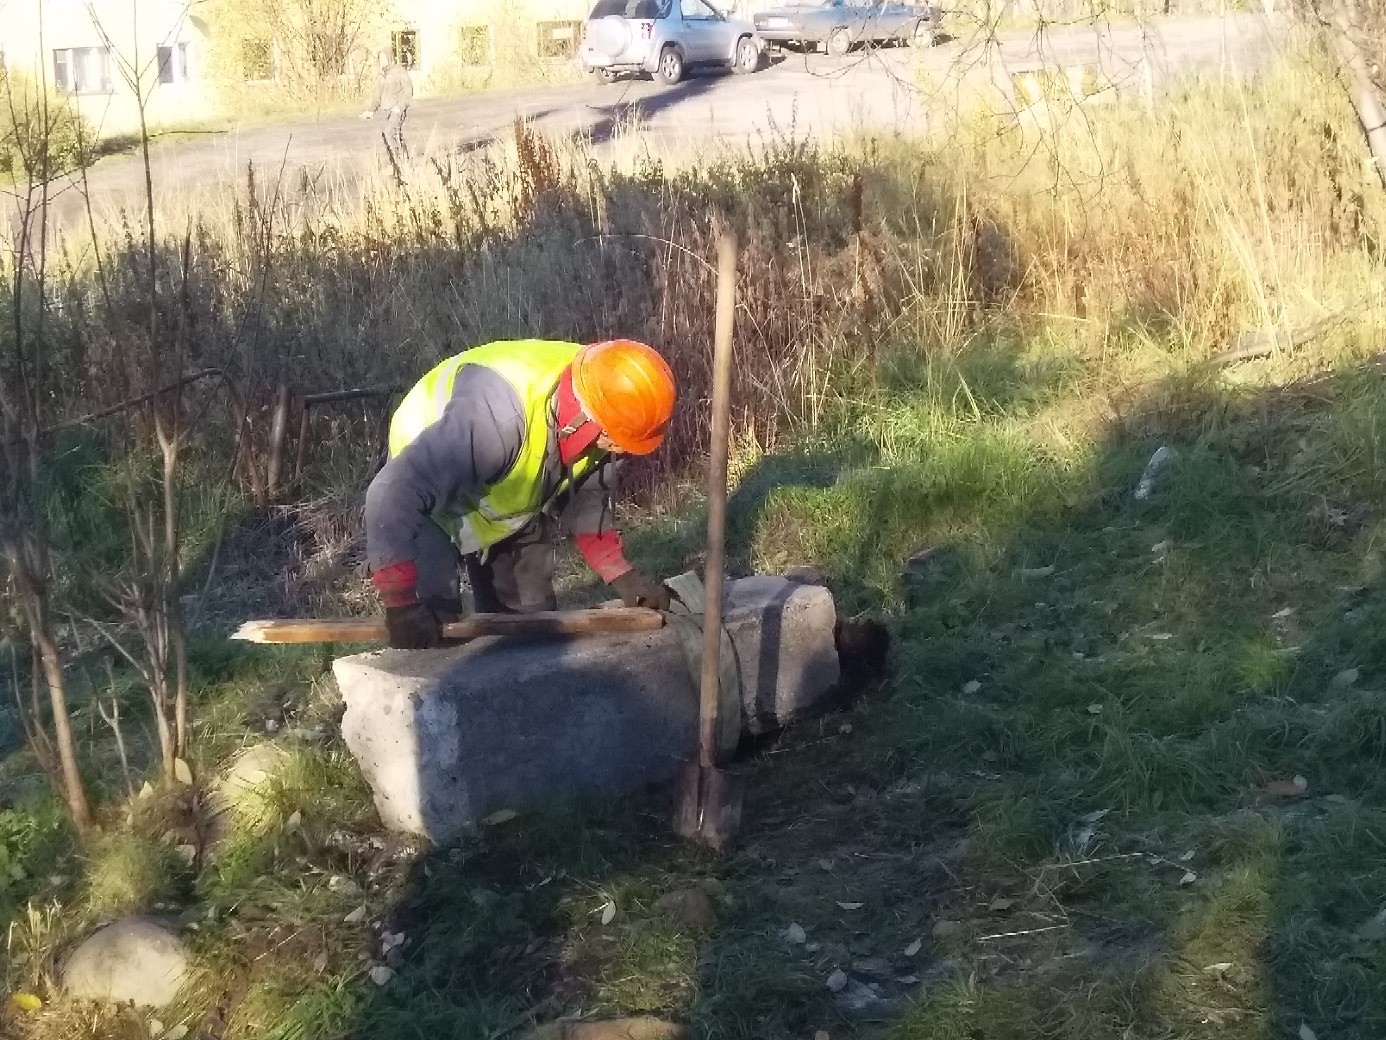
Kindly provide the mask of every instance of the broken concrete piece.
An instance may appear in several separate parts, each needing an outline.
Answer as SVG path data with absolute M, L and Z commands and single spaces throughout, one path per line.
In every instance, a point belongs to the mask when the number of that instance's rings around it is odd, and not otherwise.
M 498 810 L 524 807 L 571 795 L 620 793 L 671 779 L 695 751 L 698 691 L 676 632 L 668 628 L 652 633 L 559 641 L 527 642 L 482 639 L 446 651 L 380 651 L 339 659 L 333 667 L 345 704 L 342 733 L 373 791 L 385 826 L 442 841 Z M 770 576 L 728 582 L 726 622 L 740 670 L 745 731 L 763 733 L 810 711 L 837 683 L 840 673 L 834 641 L 835 610 L 829 590 Z
M 140 1006 L 161 1007 L 174 999 L 188 969 L 188 954 L 181 940 L 173 932 L 146 918 L 134 917 L 116 921 L 99 929 L 76 947 L 67 959 L 62 972 L 63 989 L 70 997 L 112 1003 L 133 1003 Z
M 823 587 L 772 576 L 756 576 L 727 583 L 726 623 L 739 660 L 743 700 L 743 719 L 747 733 L 759 734 L 775 730 L 807 712 L 839 681 L 840 669 L 834 639 L 836 612 L 831 592 Z

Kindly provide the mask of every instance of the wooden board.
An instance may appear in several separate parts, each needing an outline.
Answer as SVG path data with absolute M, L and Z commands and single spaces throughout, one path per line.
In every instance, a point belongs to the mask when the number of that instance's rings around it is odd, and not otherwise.
M 490 636 L 585 636 L 656 631 L 664 626 L 663 615 L 652 609 L 620 607 L 516 614 L 476 614 L 443 626 L 443 637 L 449 639 L 469 639 Z M 230 638 L 249 642 L 283 644 L 387 642 L 388 636 L 383 618 L 356 619 L 271 619 L 246 621 Z

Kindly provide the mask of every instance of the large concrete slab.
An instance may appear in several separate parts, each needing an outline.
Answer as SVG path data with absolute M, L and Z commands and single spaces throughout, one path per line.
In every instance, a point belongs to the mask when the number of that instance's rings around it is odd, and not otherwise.
M 385 826 L 442 841 L 495 811 L 531 806 L 567 796 L 616 794 L 669 780 L 695 751 L 697 726 L 697 686 L 675 630 L 640 635 L 526 643 L 488 639 L 441 651 L 380 651 L 339 659 L 333 666 L 344 700 L 343 735 L 374 793 Z M 727 583 L 727 623 L 742 680 L 744 729 L 761 733 L 809 711 L 836 685 L 840 675 L 834 640 L 835 608 L 827 589 L 774 577 L 758 577 Z

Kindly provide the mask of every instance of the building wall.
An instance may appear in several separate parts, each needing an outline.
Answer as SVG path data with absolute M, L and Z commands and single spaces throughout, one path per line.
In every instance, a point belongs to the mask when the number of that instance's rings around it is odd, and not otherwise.
M 103 136 L 133 131 L 140 125 L 135 81 L 148 99 L 145 116 L 152 127 L 192 121 L 211 113 L 213 100 L 200 70 L 206 42 L 199 20 L 190 15 L 187 0 L 95 0 L 89 6 L 86 0 L 0 0 L 0 48 L 7 68 L 37 79 L 42 77 L 60 93 L 68 94 L 84 117 Z M 164 78 L 172 82 L 160 82 L 160 48 L 165 48 Z

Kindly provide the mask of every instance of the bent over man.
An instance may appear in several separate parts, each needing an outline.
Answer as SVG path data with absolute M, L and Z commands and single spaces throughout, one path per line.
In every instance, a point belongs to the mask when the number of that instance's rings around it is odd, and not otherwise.
M 668 609 L 668 589 L 631 567 L 612 521 L 612 489 L 621 456 L 653 453 L 664 440 L 676 397 L 672 372 L 651 347 L 627 339 L 585 345 L 556 341 L 504 341 L 476 347 L 441 362 L 408 392 L 391 419 L 389 460 L 371 482 L 366 501 L 367 554 L 372 580 L 384 603 L 391 647 L 426 648 L 440 645 L 442 622 L 461 616 L 459 557 L 465 566 L 477 611 L 522 613 L 556 609 L 554 533 L 570 535 L 589 566 L 629 605 Z

